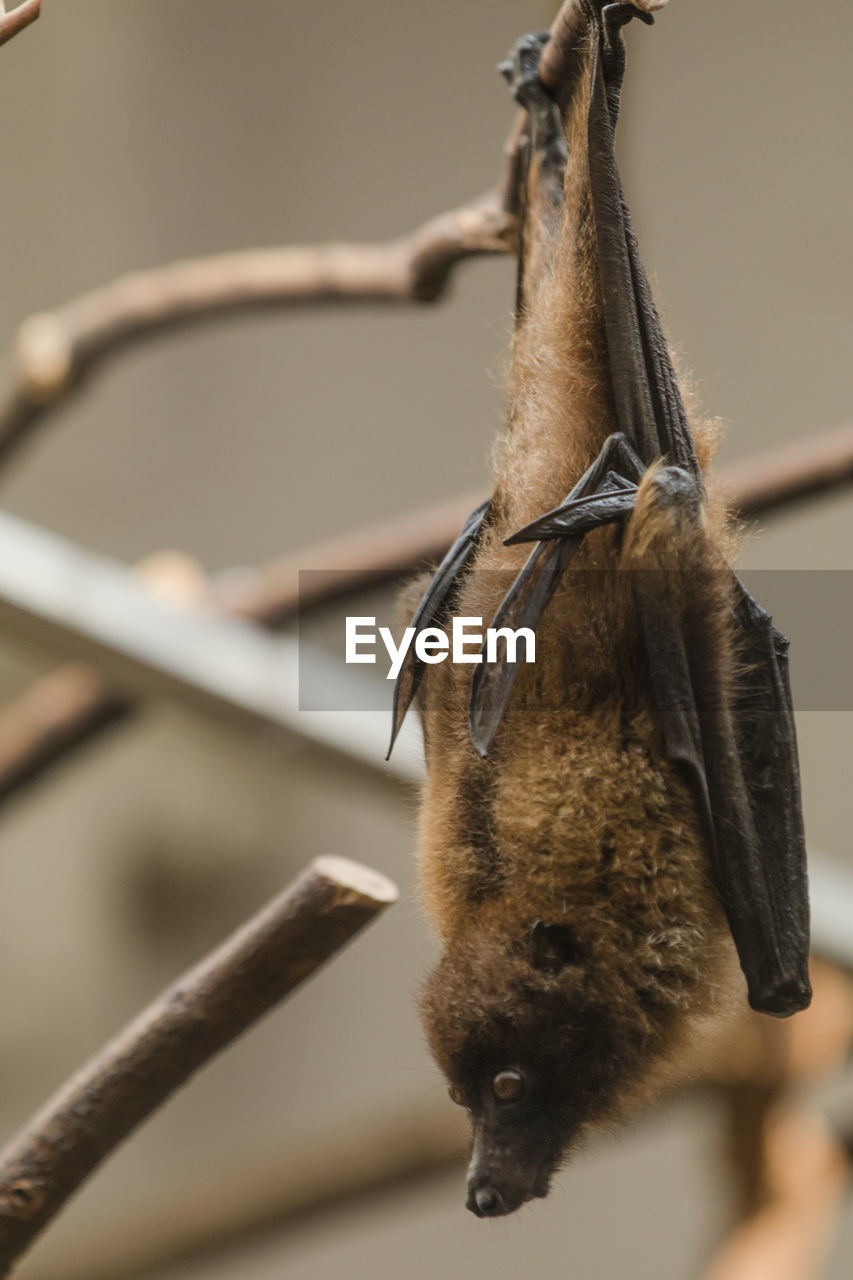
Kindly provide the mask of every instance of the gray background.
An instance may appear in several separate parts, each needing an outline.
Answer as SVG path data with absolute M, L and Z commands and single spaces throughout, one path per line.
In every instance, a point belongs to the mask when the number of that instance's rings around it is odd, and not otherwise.
M 350 853 L 390 873 L 403 887 L 403 902 L 342 960 L 199 1077 L 91 1182 L 20 1274 L 73 1259 L 95 1235 L 170 1209 L 198 1178 L 235 1178 L 258 1162 L 300 1154 L 349 1126 L 441 1099 L 444 1087 L 423 1051 L 411 1001 L 431 948 L 412 889 L 413 797 L 296 744 L 285 750 L 154 705 L 132 724 L 79 756 L 4 812 L 0 864 L 0 1124 L 10 1132 L 56 1083 L 164 983 L 318 852 Z M 246 245 L 394 235 L 491 184 L 512 113 L 493 67 L 519 33 L 550 21 L 551 6 L 526 0 L 294 4 L 284 0 L 46 0 L 43 19 L 0 54 L 4 199 L 0 207 L 1 335 L 10 341 L 17 322 L 129 268 Z M 129 563 L 157 548 L 184 548 L 211 570 L 252 562 L 483 482 L 496 420 L 512 293 L 511 263 L 466 265 L 448 302 L 435 309 L 236 319 L 133 351 L 41 434 L 3 482 L 7 509 Z M 625 184 L 667 319 L 699 382 L 707 409 L 727 422 L 726 461 L 846 421 L 852 405 L 849 72 L 853 9 L 839 0 L 805 8 L 791 0 L 674 0 L 653 31 L 630 31 L 631 61 L 620 139 Z M 585 1155 L 561 1178 L 553 1198 L 504 1223 L 478 1223 L 463 1211 L 460 1178 L 188 1272 L 186 1277 L 290 1277 L 488 1275 L 497 1280 L 557 1268 L 579 1279 L 614 1275 L 673 1280 L 693 1275 L 725 1218 L 727 1198 L 714 1161 L 722 1138 L 714 1108 L 692 1099 Z M 851 855 L 848 782 L 853 716 L 810 712 L 799 720 L 809 841 L 843 859 Z M 748 548 L 747 563 L 773 568 L 850 567 L 851 501 L 844 493 L 765 526 Z M 17 651 L 1 655 L 2 690 L 9 698 L 46 659 Z M 848 1275 L 853 1219 L 847 1219 L 830 1275 Z

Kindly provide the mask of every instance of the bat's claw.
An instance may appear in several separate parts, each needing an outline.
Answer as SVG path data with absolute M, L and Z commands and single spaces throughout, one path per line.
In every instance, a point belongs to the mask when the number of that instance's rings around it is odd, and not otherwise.
M 498 69 L 507 81 L 514 98 L 527 112 L 530 119 L 533 146 L 540 156 L 544 168 L 547 172 L 561 177 L 567 157 L 567 149 L 558 107 L 539 77 L 538 70 L 542 51 L 551 36 L 548 31 L 527 34 L 518 41 L 506 60 L 500 63 Z M 553 197 L 558 201 L 561 188 L 558 183 Z
M 528 34 L 520 38 L 505 60 L 499 64 L 498 70 L 507 82 L 516 101 L 528 110 L 532 110 L 536 100 L 543 98 L 552 101 L 539 78 L 538 69 L 542 51 L 549 38 L 549 31 Z

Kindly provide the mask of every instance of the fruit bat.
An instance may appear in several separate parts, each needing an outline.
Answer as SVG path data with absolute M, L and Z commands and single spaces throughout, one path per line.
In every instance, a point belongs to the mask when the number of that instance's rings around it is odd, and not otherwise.
M 527 115 L 517 298 L 507 418 L 492 499 L 473 513 L 419 601 L 413 626 L 447 627 L 451 616 L 490 617 L 493 627 L 536 628 L 536 663 L 522 668 L 507 660 L 426 668 L 411 649 L 397 679 L 393 734 L 414 700 L 423 726 L 427 769 L 419 852 L 423 895 L 444 950 L 422 993 L 422 1013 L 429 1044 L 474 1129 L 467 1206 L 478 1216 L 499 1216 L 546 1192 L 554 1171 L 589 1128 L 618 1120 L 702 1045 L 703 1028 L 746 1003 L 764 1013 L 786 1017 L 809 1003 L 807 878 L 785 640 L 728 566 L 735 542 L 725 511 L 703 483 L 714 442 L 709 427 L 689 420 L 641 261 L 614 160 L 614 136 L 625 59 L 621 28 L 632 17 L 650 18 L 629 4 L 582 0 L 587 29 L 557 104 L 536 74 L 546 35 L 525 37 L 501 69 Z

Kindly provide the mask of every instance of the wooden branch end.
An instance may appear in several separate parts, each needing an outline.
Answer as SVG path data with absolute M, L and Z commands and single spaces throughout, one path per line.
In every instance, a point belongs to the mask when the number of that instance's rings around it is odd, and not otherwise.
M 0 1153 L 0 1276 L 7 1271 L 89 1174 L 143 1121 L 198 1070 L 302 982 L 398 896 L 395 886 L 385 877 L 345 858 L 325 857 L 310 865 L 296 881 L 158 998 L 64 1086 Z
M 19 326 L 16 344 L 16 361 L 23 395 L 40 405 L 46 405 L 63 394 L 71 383 L 74 359 L 73 341 L 66 327 L 58 316 L 50 313 L 41 313 L 30 317 Z
M 0 4 L 0 45 L 7 43 L 38 18 L 41 12 L 41 0 L 27 0 L 12 11 L 7 13 L 4 3 Z
M 395 884 L 382 874 L 364 865 L 343 857 L 327 855 L 316 858 L 312 865 L 312 870 L 319 876 L 343 890 L 348 891 L 360 902 L 373 906 L 378 910 L 393 904 L 398 900 L 399 892 Z

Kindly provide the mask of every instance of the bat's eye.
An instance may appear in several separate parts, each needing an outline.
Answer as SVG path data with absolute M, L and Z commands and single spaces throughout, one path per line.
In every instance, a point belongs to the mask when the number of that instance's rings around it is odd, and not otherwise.
M 525 1091 L 526 1084 L 525 1079 L 521 1072 L 515 1069 L 509 1069 L 498 1072 L 492 1079 L 491 1085 L 494 1096 L 500 1102 L 513 1102 L 518 1100 Z
M 458 1106 L 463 1106 L 464 1104 L 461 1092 L 456 1086 L 450 1086 L 448 1090 L 448 1094 L 451 1101 Z

